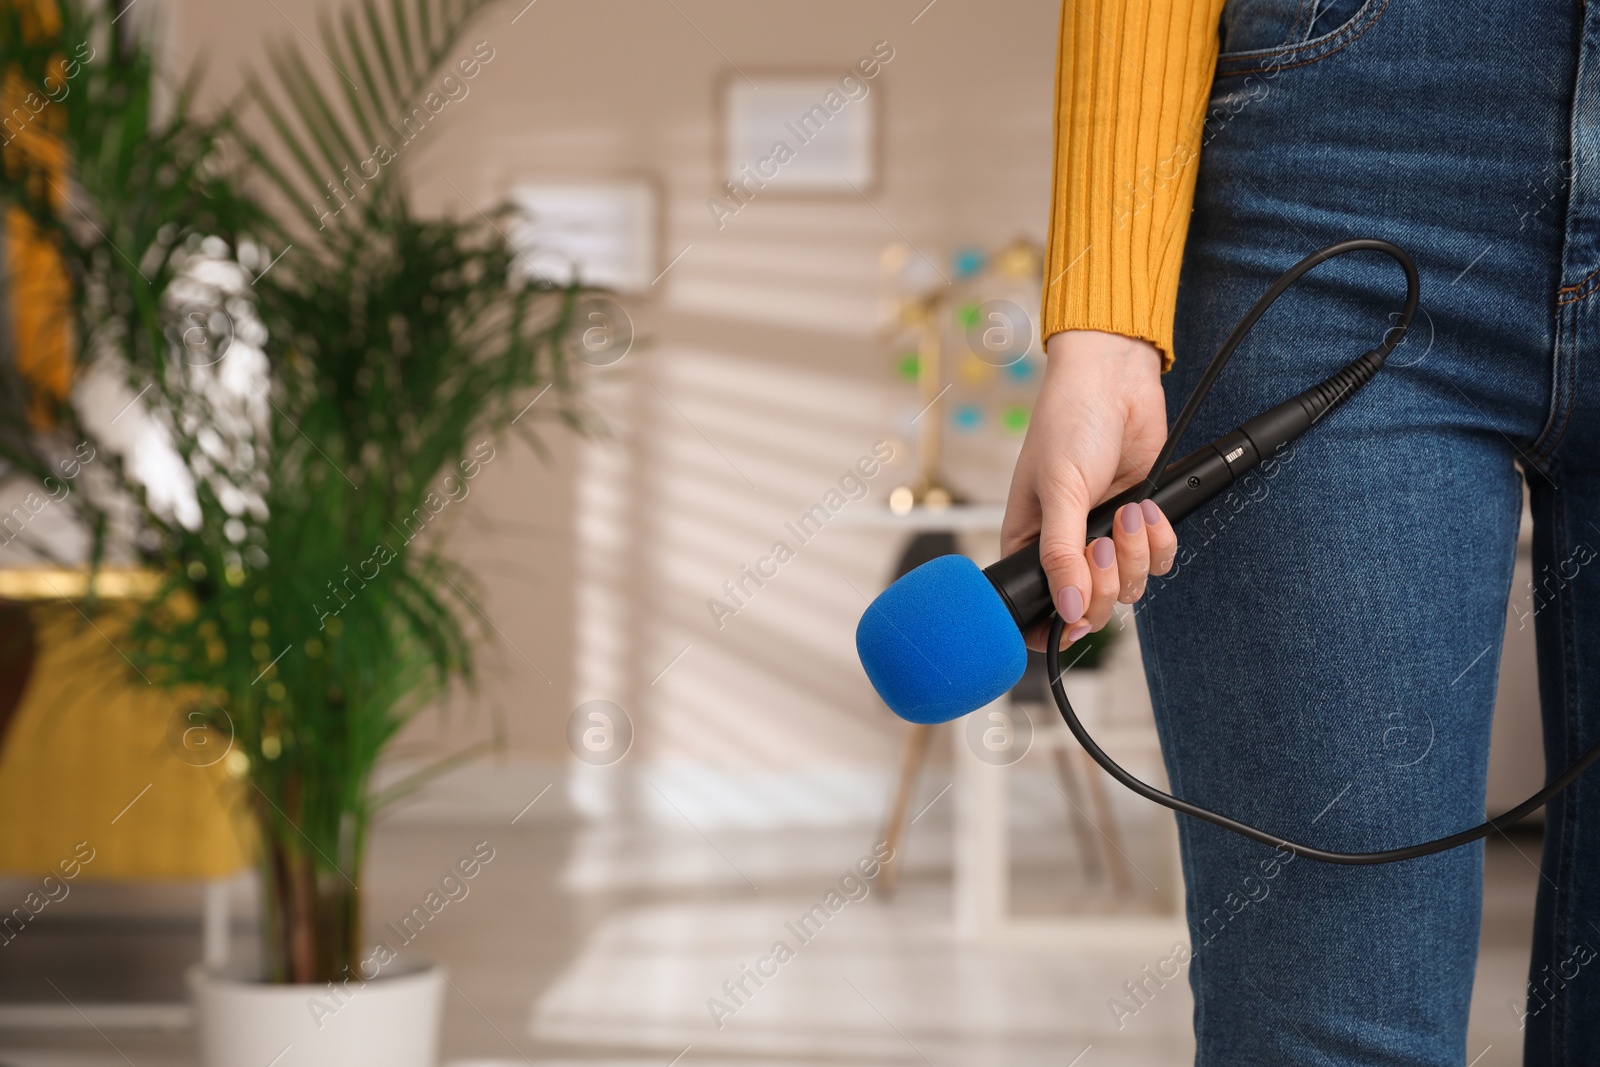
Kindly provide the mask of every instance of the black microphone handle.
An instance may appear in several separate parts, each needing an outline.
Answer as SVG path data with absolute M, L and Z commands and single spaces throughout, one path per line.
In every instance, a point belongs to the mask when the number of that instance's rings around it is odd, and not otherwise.
M 1216 444 L 1209 444 L 1168 466 L 1149 498 L 1157 504 L 1170 522 L 1176 523 L 1232 484 L 1236 477 L 1256 464 L 1258 453 L 1238 430 L 1222 440 L 1240 439 L 1234 447 L 1242 452 L 1231 468 Z M 1046 620 L 1053 609 L 1047 577 L 1040 559 L 1040 547 L 1037 539 L 983 570 L 1002 597 L 1021 631 Z M 1127 503 L 1145 499 L 1145 484 L 1142 480 L 1137 486 L 1096 506 L 1087 516 L 1086 531 L 1087 541 L 1111 534 L 1116 511 Z
M 1251 419 L 1223 437 L 1166 466 L 1149 496 L 1173 525 L 1193 513 L 1266 458 L 1285 447 L 1367 381 L 1381 368 L 1387 354 L 1373 349 L 1322 382 Z M 1024 630 L 1049 618 L 1053 608 L 1047 578 L 1040 560 L 1038 541 L 1034 541 L 983 570 L 1003 599 L 1019 629 Z M 1115 513 L 1125 504 L 1146 499 L 1146 481 L 1096 506 L 1086 517 L 1086 541 L 1111 534 Z

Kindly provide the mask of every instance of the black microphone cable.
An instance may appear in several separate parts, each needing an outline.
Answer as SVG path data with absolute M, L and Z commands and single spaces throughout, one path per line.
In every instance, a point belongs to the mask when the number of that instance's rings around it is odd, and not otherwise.
M 1046 669 L 1052 694 L 1066 725 L 1090 757 L 1120 784 L 1150 801 L 1298 856 L 1339 865 L 1372 865 L 1418 858 L 1477 841 L 1518 822 L 1556 796 L 1600 760 L 1600 743 L 1596 743 L 1544 788 L 1508 812 L 1463 831 L 1406 847 L 1359 853 L 1333 851 L 1302 844 L 1249 825 L 1157 789 L 1120 767 L 1093 739 L 1078 718 L 1065 691 L 1059 649 L 1066 623 L 1054 613 L 1046 643 Z M 1362 238 L 1335 243 L 1307 257 L 1285 272 L 1237 323 L 1211 361 L 1178 416 L 1139 494 L 1144 498 L 1155 492 L 1176 446 L 1231 355 L 1269 308 L 1299 277 L 1331 258 L 1356 251 L 1376 251 L 1390 255 L 1403 269 L 1408 287 L 1404 308 L 1378 348 L 1369 351 L 1318 386 L 1325 404 L 1318 416 L 1325 414 L 1372 378 L 1404 336 L 1418 304 L 1419 282 L 1414 262 L 1400 247 L 1380 239 Z

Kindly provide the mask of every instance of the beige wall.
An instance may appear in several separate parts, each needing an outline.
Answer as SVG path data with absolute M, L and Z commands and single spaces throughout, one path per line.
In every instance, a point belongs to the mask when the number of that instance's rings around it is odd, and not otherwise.
M 487 590 L 483 606 L 504 639 L 485 649 L 486 682 L 466 712 L 422 732 L 458 738 L 482 729 L 485 714 L 502 714 L 517 751 L 559 755 L 567 713 L 581 700 L 605 696 L 634 714 L 640 753 L 752 771 L 844 762 L 887 767 L 900 732 L 871 695 L 853 655 L 852 635 L 863 601 L 882 584 L 897 547 L 886 534 L 829 528 L 719 632 L 704 602 L 888 431 L 887 367 L 875 339 L 880 253 L 901 234 L 941 262 L 957 243 L 996 244 L 1020 233 L 1043 237 L 1048 182 L 1056 4 L 940 1 L 919 15 L 921 0 L 733 3 L 728 0 L 540 0 L 518 16 L 519 0 L 490 9 L 467 42 L 487 41 L 496 53 L 465 99 L 452 104 L 406 154 L 423 210 L 459 213 L 491 204 L 520 178 L 651 176 L 663 191 L 663 262 L 693 246 L 648 297 L 627 301 L 644 340 L 616 371 L 594 377 L 594 400 L 612 428 L 612 441 L 580 444 L 556 432 L 551 463 L 512 448 L 485 473 L 453 536 Z M 734 63 L 755 80 L 774 67 L 841 70 L 886 40 L 896 53 L 874 85 L 884 129 L 881 175 L 870 204 L 859 198 L 756 201 L 718 231 L 705 202 L 713 194 L 714 87 Z M 266 5 L 174 0 L 167 10 L 177 62 L 204 55 L 216 93 L 263 60 L 263 42 L 314 33 L 319 5 L 293 0 Z M 884 474 L 859 509 L 881 506 L 893 476 Z M 690 649 L 658 682 L 650 680 L 687 645 Z

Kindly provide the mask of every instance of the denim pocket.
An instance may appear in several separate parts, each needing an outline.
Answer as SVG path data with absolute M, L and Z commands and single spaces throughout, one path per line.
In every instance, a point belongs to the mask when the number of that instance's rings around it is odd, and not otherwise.
M 1222 51 L 1218 58 L 1216 78 L 1252 73 L 1273 72 L 1318 61 L 1347 47 L 1375 24 L 1391 0 L 1228 0 L 1223 12 L 1221 28 Z

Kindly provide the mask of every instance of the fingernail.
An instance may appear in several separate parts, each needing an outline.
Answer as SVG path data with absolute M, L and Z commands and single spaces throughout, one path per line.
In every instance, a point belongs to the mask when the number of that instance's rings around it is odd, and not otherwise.
M 1140 502 L 1140 509 L 1147 524 L 1151 526 L 1159 526 L 1163 516 L 1158 506 L 1152 501 L 1148 499 Z
M 1066 586 L 1058 594 L 1058 613 L 1063 620 L 1070 624 L 1080 619 L 1084 611 L 1084 604 L 1082 595 L 1076 587 Z
M 1066 637 L 1069 642 L 1075 642 L 1087 634 L 1091 628 L 1087 622 L 1079 622 L 1070 627 L 1066 632 Z
M 1114 543 L 1110 537 L 1100 537 L 1095 540 L 1091 547 L 1092 558 L 1096 566 L 1102 569 L 1108 568 L 1114 563 L 1115 557 Z
M 1143 523 L 1141 507 L 1129 503 L 1121 509 L 1120 521 L 1123 531 L 1131 534 L 1139 532 Z

